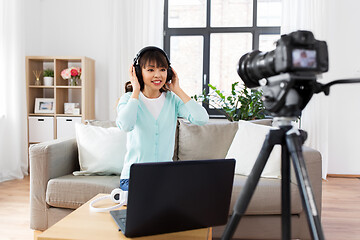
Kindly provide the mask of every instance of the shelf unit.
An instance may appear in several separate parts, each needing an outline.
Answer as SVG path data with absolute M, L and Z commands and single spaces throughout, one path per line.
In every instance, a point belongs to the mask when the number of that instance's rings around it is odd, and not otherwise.
M 53 138 L 57 139 L 57 119 L 63 117 L 68 117 L 73 119 L 77 118 L 83 122 L 86 120 L 90 120 L 95 118 L 95 61 L 92 59 L 87 57 L 45 56 L 26 56 L 26 81 L 27 105 L 28 140 L 30 138 L 29 134 L 30 130 L 34 133 L 34 129 L 28 129 L 33 126 L 29 126 L 29 118 L 44 117 L 53 117 Z M 61 76 L 61 71 L 69 67 L 81 67 L 82 71 L 80 81 L 78 86 L 68 86 L 68 80 L 64 80 Z M 54 82 L 53 86 L 35 85 L 36 78 L 33 71 L 43 71 L 49 68 L 54 70 Z M 35 98 L 54 98 L 53 113 L 34 113 L 35 103 Z M 69 103 L 67 102 L 79 103 L 80 109 L 80 114 L 64 114 L 64 103 Z M 41 74 L 41 81 L 43 85 L 43 78 Z M 40 131 L 50 131 L 47 129 L 43 129 Z M 29 144 L 39 143 L 37 142 L 29 142 Z

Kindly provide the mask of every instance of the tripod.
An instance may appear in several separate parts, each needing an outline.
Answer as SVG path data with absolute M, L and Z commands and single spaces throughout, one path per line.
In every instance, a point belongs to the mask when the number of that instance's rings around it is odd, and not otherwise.
M 291 156 L 293 165 L 298 183 L 303 206 L 306 212 L 308 223 L 313 239 L 325 239 L 322 230 L 320 220 L 311 188 L 302 152 L 302 145 L 306 139 L 307 135 L 303 130 L 298 130 L 292 126 L 290 118 L 280 118 L 275 120 L 279 122 L 279 129 L 270 130 L 269 134 L 267 135 L 253 168 L 239 197 L 234 207 L 234 212 L 221 239 L 230 239 L 233 235 L 240 220 L 244 214 L 251 199 L 270 154 L 275 144 L 280 144 L 282 148 L 282 159 L 281 163 L 282 185 L 282 239 L 291 239 L 291 223 L 290 200 L 290 166 L 289 153 Z
M 223 240 L 231 239 L 241 218 L 244 214 L 253 195 L 267 161 L 275 144 L 281 145 L 281 172 L 282 178 L 281 182 L 282 200 L 282 239 L 291 239 L 291 222 L 290 189 L 290 155 L 291 157 L 299 189 L 303 207 L 306 214 L 308 224 L 312 238 L 318 240 L 323 240 L 324 236 L 321 225 L 320 219 L 314 198 L 302 151 L 302 146 L 307 137 L 307 133 L 292 126 L 291 121 L 301 114 L 301 111 L 309 101 L 313 93 L 324 91 L 325 87 L 321 84 L 317 83 L 314 76 L 307 77 L 301 76 L 301 78 L 295 75 L 289 74 L 282 74 L 282 75 L 271 77 L 263 88 L 265 99 L 264 103 L 266 108 L 270 111 L 274 111 L 278 117 L 274 119 L 279 124 L 279 129 L 270 130 L 265 140 L 251 172 L 239 196 L 235 205 L 233 214 L 227 225 L 222 237 Z
M 277 144 L 281 145 L 282 152 L 281 157 L 282 215 L 282 239 L 291 239 L 290 185 L 290 154 L 293 165 L 303 206 L 312 238 L 316 240 L 323 240 L 324 237 L 319 216 L 302 152 L 302 146 L 307 137 L 307 133 L 292 126 L 291 121 L 300 116 L 302 111 L 310 100 L 313 94 L 322 92 L 326 95 L 329 95 L 331 86 L 337 84 L 360 83 L 360 79 L 342 79 L 323 84 L 316 82 L 316 75 L 308 74 L 285 73 L 267 78 L 263 86 L 265 108 L 271 112 L 277 117 L 273 120 L 278 121 L 279 129 L 270 131 L 265 140 L 251 172 L 240 194 L 234 207 L 234 212 L 223 233 L 222 240 L 226 240 L 231 239 L 238 225 L 248 206 L 273 147 Z

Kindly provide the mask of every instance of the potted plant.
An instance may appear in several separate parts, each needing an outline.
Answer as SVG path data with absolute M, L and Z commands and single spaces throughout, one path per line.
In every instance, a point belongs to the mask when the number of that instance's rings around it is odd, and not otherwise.
M 52 86 L 54 82 L 54 71 L 51 69 L 46 69 L 46 71 L 45 69 L 43 73 L 44 79 L 44 85 L 47 86 Z
M 262 90 L 257 90 L 249 89 L 245 86 L 239 86 L 239 82 L 234 82 L 232 86 L 230 94 L 226 96 L 225 94 L 214 86 L 208 83 L 208 85 L 212 91 L 206 95 L 204 88 L 203 94 L 191 96 L 195 101 L 202 101 L 206 104 L 213 107 L 217 110 L 224 114 L 226 118 L 230 121 L 248 120 L 261 119 L 265 118 L 265 108 L 263 104 L 262 97 Z

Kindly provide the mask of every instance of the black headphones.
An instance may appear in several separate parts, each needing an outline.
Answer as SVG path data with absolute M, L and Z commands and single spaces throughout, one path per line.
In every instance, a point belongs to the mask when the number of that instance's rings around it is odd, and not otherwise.
M 167 61 L 168 65 L 166 82 L 168 82 L 172 79 L 173 73 L 171 66 L 170 67 L 171 64 L 167 55 L 162 49 L 154 46 L 147 46 L 149 47 L 145 47 L 139 51 L 133 61 L 133 65 L 135 68 L 135 72 L 140 84 L 141 88 L 145 87 L 144 86 L 144 82 L 143 81 L 141 68 L 139 64 L 139 60 L 143 55 L 145 52 L 150 51 L 157 51 L 162 53 L 165 57 Z

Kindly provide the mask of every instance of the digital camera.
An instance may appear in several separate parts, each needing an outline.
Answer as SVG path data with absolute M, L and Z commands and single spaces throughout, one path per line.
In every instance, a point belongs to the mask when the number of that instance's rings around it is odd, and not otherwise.
M 322 41 L 316 40 L 312 32 L 306 31 L 297 31 L 286 35 L 282 35 L 280 39 L 276 42 L 276 48 L 269 52 L 262 52 L 258 50 L 255 50 L 244 55 L 240 58 L 237 71 L 246 86 L 251 88 L 260 86 L 259 81 L 261 79 L 273 76 L 281 73 L 292 72 L 301 75 L 307 76 L 322 73 L 328 71 L 328 51 L 326 42 Z

